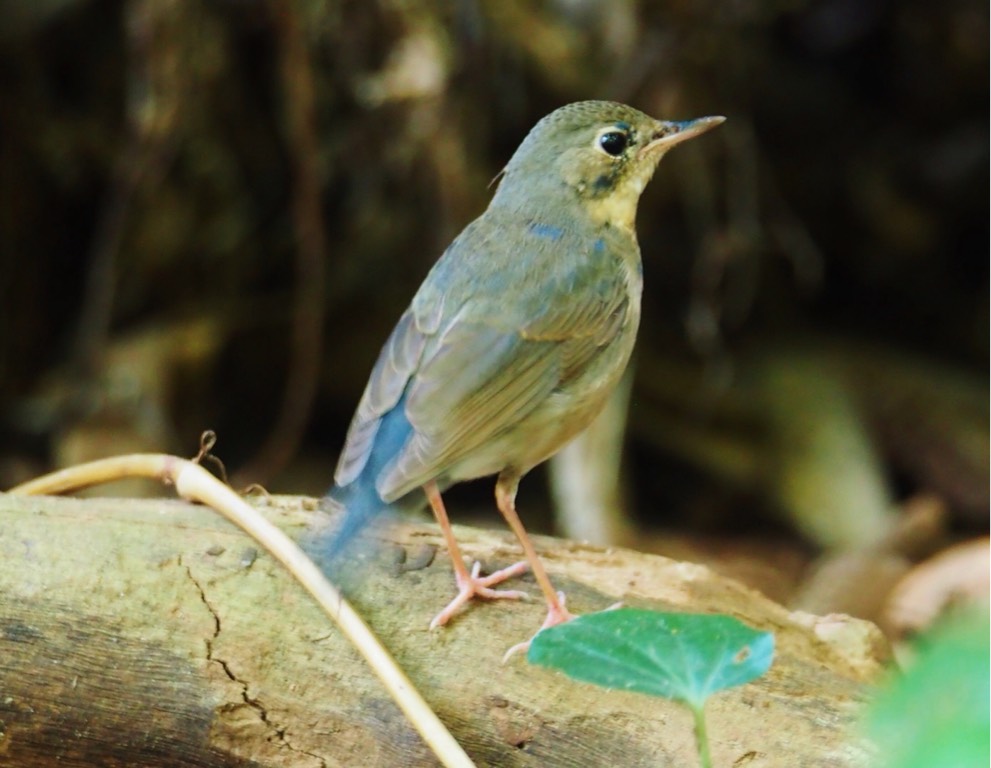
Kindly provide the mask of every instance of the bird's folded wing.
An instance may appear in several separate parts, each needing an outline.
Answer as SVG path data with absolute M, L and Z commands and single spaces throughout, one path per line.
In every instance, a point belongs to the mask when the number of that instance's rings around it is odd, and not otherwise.
M 447 327 L 411 379 L 404 408 L 415 434 L 389 470 L 377 483 L 384 499 L 396 498 L 437 477 L 480 450 L 521 421 L 586 365 L 616 334 L 624 316 L 625 301 L 614 297 L 612 311 L 605 311 L 600 302 L 563 302 L 569 306 L 565 312 L 548 311 L 543 320 L 536 320 L 516 331 L 507 331 L 478 320 L 461 317 Z
M 426 283 L 382 350 L 354 419 L 336 475 L 338 484 L 344 485 L 359 474 L 372 450 L 381 418 L 401 402 L 412 429 L 410 438 L 376 482 L 380 495 L 389 502 L 444 474 L 453 466 L 483 449 L 486 444 L 518 423 L 587 366 L 616 335 L 627 318 L 628 298 L 622 277 L 613 270 L 588 267 L 585 275 L 559 267 L 552 270 L 532 269 L 515 281 L 509 295 L 477 294 L 456 306 L 450 297 L 459 294 L 448 285 Z

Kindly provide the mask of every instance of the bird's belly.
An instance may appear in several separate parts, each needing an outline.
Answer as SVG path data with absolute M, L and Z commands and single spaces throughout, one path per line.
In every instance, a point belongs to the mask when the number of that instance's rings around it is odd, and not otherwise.
M 591 366 L 560 389 L 555 391 L 525 417 L 458 462 L 446 475 L 454 482 L 490 475 L 509 470 L 522 475 L 549 458 L 589 425 L 602 410 L 609 396 L 623 375 L 631 354 L 636 334 L 635 321 L 600 354 Z

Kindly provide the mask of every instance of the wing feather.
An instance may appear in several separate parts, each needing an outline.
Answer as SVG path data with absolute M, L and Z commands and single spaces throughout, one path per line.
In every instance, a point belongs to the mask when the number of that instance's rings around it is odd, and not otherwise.
M 335 478 L 340 486 L 355 479 L 367 463 L 382 417 L 405 396 L 406 415 L 413 429 L 410 438 L 375 481 L 383 500 L 394 500 L 444 473 L 514 426 L 586 368 L 628 321 L 628 286 L 621 269 L 601 256 L 602 247 L 590 248 L 588 238 L 566 237 L 550 246 L 521 229 L 509 239 L 528 252 L 508 266 L 497 257 L 507 246 L 512 224 L 478 228 L 478 220 L 459 237 L 430 274 L 382 350 L 353 422 Z M 470 269 L 457 260 L 471 260 Z

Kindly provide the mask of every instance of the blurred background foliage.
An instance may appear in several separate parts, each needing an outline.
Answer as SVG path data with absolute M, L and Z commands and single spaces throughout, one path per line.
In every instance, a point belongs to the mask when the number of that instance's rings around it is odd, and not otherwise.
M 988 509 L 988 3 L 984 0 L 640 0 L 0 0 L 0 488 L 65 463 L 134 450 L 195 454 L 201 430 L 213 428 L 235 484 L 259 482 L 274 491 L 320 494 L 330 484 L 337 451 L 378 349 L 429 267 L 453 236 L 487 204 L 490 182 L 537 118 L 563 103 L 590 98 L 619 99 L 666 119 L 724 113 L 726 125 L 668 157 L 641 202 L 638 228 L 645 265 L 644 311 L 621 474 L 606 481 L 574 521 L 562 512 L 555 530 L 707 561 L 781 599 L 814 610 L 852 610 L 902 631 L 923 619 L 887 616 L 916 565 L 984 540 Z M 521 489 L 521 508 L 537 530 L 554 530 L 547 487 L 536 471 Z M 934 613 L 988 576 L 985 556 L 931 601 Z M 575 459 L 582 478 L 619 453 L 608 434 Z M 490 508 L 491 484 L 456 492 L 459 508 Z M 612 522 L 587 526 L 583 518 L 606 515 Z M 141 483 L 121 492 L 161 493 Z

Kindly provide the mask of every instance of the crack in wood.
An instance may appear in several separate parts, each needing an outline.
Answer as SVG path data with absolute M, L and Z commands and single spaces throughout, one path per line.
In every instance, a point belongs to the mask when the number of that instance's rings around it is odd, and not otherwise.
M 260 700 L 249 695 L 249 684 L 237 676 L 227 661 L 217 656 L 214 651 L 214 644 L 220 634 L 222 626 L 219 614 L 210 602 L 203 587 L 193 574 L 190 566 L 184 564 L 181 555 L 178 559 L 178 565 L 183 568 L 187 577 L 195 587 L 203 604 L 213 618 L 214 628 L 212 636 L 204 640 L 207 660 L 218 665 L 229 679 L 240 687 L 242 701 L 255 712 L 261 722 L 274 733 L 280 744 L 292 752 L 313 758 L 319 762 L 321 768 L 327 768 L 327 761 L 321 756 L 296 747 L 287 739 L 285 727 L 277 724 L 270 720 L 268 712 Z

